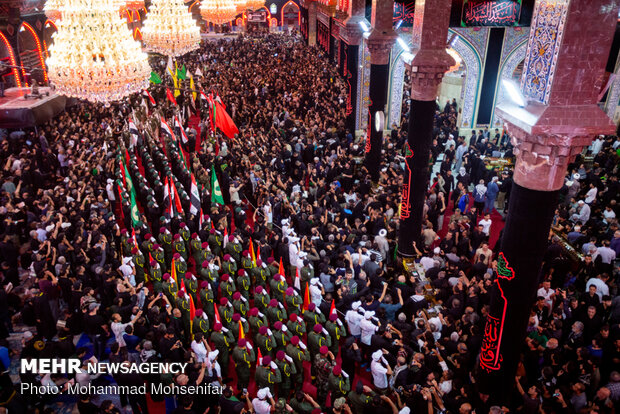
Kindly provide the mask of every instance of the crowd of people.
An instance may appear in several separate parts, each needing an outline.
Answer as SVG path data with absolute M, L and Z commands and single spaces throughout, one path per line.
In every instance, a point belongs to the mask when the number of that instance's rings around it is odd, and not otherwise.
M 0 142 L 0 276 L 0 338 L 0 405 L 13 412 L 56 412 L 75 405 L 80 413 L 159 412 L 190 413 L 430 413 L 570 412 L 613 413 L 620 402 L 620 302 L 617 287 L 620 234 L 617 223 L 619 139 L 601 137 L 572 165 L 552 229 L 510 407 L 493 406 L 477 389 L 476 375 L 490 288 L 496 276 L 495 257 L 502 238 L 491 243 L 492 230 L 501 228 L 512 186 L 511 171 L 485 167 L 484 156 L 513 157 L 508 135 L 484 129 L 465 137 L 458 134 L 456 101 L 437 107 L 431 163 L 435 166 L 427 194 L 422 242 L 414 246 L 426 280 L 405 271 L 395 258 L 408 110 L 405 105 L 402 125 L 394 126 L 383 142 L 381 176 L 374 186 L 363 163 L 364 140 L 346 129 L 346 84 L 324 54 L 295 36 L 262 34 L 206 42 L 176 63 L 193 73 L 197 88 L 220 99 L 240 130 L 233 140 L 212 129 L 210 100 L 183 90 L 174 103 L 167 101 L 165 87 L 151 87 L 155 106 L 142 96 L 109 107 L 81 102 L 35 131 L 7 135 Z M 73 357 L 82 360 L 82 375 L 19 374 L 21 382 L 66 387 L 66 383 L 123 384 L 162 383 L 182 386 L 212 383 L 223 387 L 220 395 L 123 395 L 119 396 L 23 395 L 9 373 L 16 359 Z M 142 363 L 157 361 L 190 363 L 181 374 L 141 374 L 89 375 L 85 368 L 97 361 Z M 184 126 L 187 142 L 180 131 L 166 132 L 159 117 L 172 121 L 175 114 Z M 152 62 L 168 85 L 165 62 Z M 7 341 L 17 334 L 22 341 L 18 350 Z M 129 118 L 136 124 L 137 132 L 127 128 Z

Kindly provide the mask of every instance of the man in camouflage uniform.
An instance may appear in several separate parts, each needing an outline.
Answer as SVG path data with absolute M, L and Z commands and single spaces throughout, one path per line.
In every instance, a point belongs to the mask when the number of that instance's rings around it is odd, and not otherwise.
M 220 300 L 220 305 L 218 309 L 222 324 L 229 329 L 231 328 L 232 324 L 232 318 L 234 311 L 232 305 L 227 298 L 223 297 Z
M 173 243 L 172 243 L 175 253 L 181 255 L 186 262 L 188 258 L 188 253 L 185 242 L 183 240 L 181 235 L 177 233 L 177 234 L 174 235 L 173 239 Z
M 253 283 L 257 286 L 259 285 L 263 287 L 267 287 L 267 281 L 270 276 L 270 273 L 267 267 L 263 265 L 263 262 L 259 259 L 257 259 L 256 266 L 252 268 L 250 272 Z
M 250 328 L 255 340 L 254 343 L 258 344 L 257 336 L 259 332 L 260 327 L 269 325 L 265 316 L 259 312 L 258 308 L 254 307 L 254 308 L 250 309 L 249 315 L 250 315 L 248 320 Z
M 319 352 L 314 356 L 313 363 L 313 367 L 316 375 L 314 384 L 317 388 L 317 404 L 324 406 L 329 392 L 329 377 L 336 363 L 329 351 L 327 346 L 321 346 Z
M 164 273 L 163 278 L 162 289 L 164 293 L 168 298 L 170 303 L 172 304 L 176 302 L 178 287 L 175 280 L 168 273 Z
M 162 292 L 162 270 L 159 264 L 155 259 L 150 262 L 150 270 L 151 268 L 150 279 L 153 284 L 153 289 L 156 294 Z
M 235 275 L 237 274 L 237 266 L 235 261 L 234 258 L 232 258 L 230 254 L 225 254 L 223 258 L 224 262 L 223 260 L 221 271 L 222 274 Z
M 173 254 L 172 241 L 172 235 L 169 230 L 165 227 L 161 227 L 159 237 L 158 236 L 159 245 L 163 247 L 165 259 L 166 264 L 168 269 L 171 263 Z

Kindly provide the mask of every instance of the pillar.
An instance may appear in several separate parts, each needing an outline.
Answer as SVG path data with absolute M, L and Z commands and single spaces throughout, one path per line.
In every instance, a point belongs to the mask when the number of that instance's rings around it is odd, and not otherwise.
M 366 166 L 374 182 L 378 181 L 381 161 L 381 152 L 383 137 L 383 125 L 377 125 L 377 113 L 383 114 L 383 124 L 385 124 L 385 111 L 388 95 L 389 71 L 389 64 L 390 52 L 397 36 L 392 28 L 394 0 L 373 0 L 372 7 L 371 23 L 373 28 L 367 40 L 371 60 L 369 94 L 370 101 L 369 110 L 369 121 L 365 151 L 366 155 Z
M 315 46 L 317 39 L 317 1 L 310 1 L 308 4 L 308 46 Z
M 403 259 L 414 255 L 413 242 L 421 249 L 421 237 L 424 202 L 429 180 L 429 162 L 433 125 L 438 89 L 444 74 L 456 62 L 446 51 L 451 5 L 451 0 L 436 0 L 432 1 L 416 0 L 413 30 L 413 41 L 411 69 L 412 88 L 411 93 L 411 105 L 408 136 L 405 152 L 406 167 L 403 182 L 398 247 L 398 253 Z
M 516 160 L 513 189 L 511 193 L 509 209 L 497 259 L 497 278 L 491 290 L 491 300 L 476 375 L 481 394 L 488 395 L 492 405 L 508 405 L 515 385 L 515 374 L 526 332 L 527 324 L 538 286 L 538 279 L 551 223 L 568 165 L 597 134 L 613 134 L 616 128 L 597 105 L 597 96 L 615 28 L 618 4 L 609 0 L 597 2 L 596 8 L 590 0 L 539 0 L 536 4 L 520 88 L 527 103 L 523 107 L 509 100 L 500 104 L 496 109 L 515 145 Z M 541 31 L 555 34 L 548 42 L 534 35 Z
M 359 22 L 363 22 L 369 27 L 371 26 L 365 17 L 365 0 L 350 0 L 349 5 L 348 17 L 344 22 L 343 28 L 340 31 L 340 35 L 344 43 L 343 51 L 345 64 L 344 69 L 345 84 L 347 85 L 346 115 L 345 126 L 352 134 L 355 134 L 357 101 L 358 95 L 357 85 L 358 81 L 359 60 L 363 36 L 363 31 Z

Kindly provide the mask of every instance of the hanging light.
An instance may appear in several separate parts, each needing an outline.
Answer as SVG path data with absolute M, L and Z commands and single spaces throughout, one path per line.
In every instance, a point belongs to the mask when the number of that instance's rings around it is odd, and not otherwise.
M 246 5 L 249 10 L 255 11 L 265 6 L 265 1 L 263 0 L 247 0 Z
M 61 12 L 63 0 L 47 0 L 44 6 L 44 10 L 45 14 L 50 20 L 55 22 L 61 18 L 62 14 Z
M 206 21 L 218 25 L 224 24 L 234 20 L 234 19 L 238 13 L 235 2 L 228 0 L 204 0 L 201 4 L 200 8 L 201 17 Z
M 47 61 L 50 80 L 61 94 L 94 102 L 105 102 L 116 101 L 148 87 L 148 78 L 151 71 L 146 53 L 142 52 L 140 44 L 133 39 L 125 23 L 113 8 L 111 0 L 64 0 L 63 17 L 57 24 L 58 30 L 53 36 L 54 42 L 49 51 L 50 55 Z
M 247 2 L 247 0 L 236 0 L 234 2 L 236 9 L 237 14 L 240 14 L 244 12 L 248 9 Z
M 144 43 L 151 51 L 175 57 L 185 54 L 198 48 L 200 41 L 200 30 L 198 26 L 182 0 L 152 0 L 142 31 L 142 35 Z

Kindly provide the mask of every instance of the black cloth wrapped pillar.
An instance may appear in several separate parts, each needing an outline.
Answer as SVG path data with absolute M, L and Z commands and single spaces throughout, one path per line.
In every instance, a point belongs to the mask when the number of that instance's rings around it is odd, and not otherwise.
M 345 122 L 346 128 L 354 135 L 356 128 L 357 89 L 358 70 L 359 50 L 359 45 L 345 44 L 345 53 L 346 71 L 345 76 L 348 94 L 347 93 L 346 112 L 347 116 Z
M 389 77 L 389 65 L 371 64 L 370 71 L 370 75 L 369 96 L 370 100 L 369 111 L 369 128 L 365 150 L 366 158 L 366 166 L 374 182 L 378 181 L 381 159 L 381 152 L 383 137 L 383 127 L 377 132 L 376 117 L 377 111 L 384 111 L 387 101 L 387 93 Z
M 515 383 L 515 374 L 531 310 L 538 286 L 541 265 L 547 248 L 550 227 L 558 201 L 558 191 L 538 191 L 529 189 L 514 183 L 512 189 L 509 205 L 509 211 L 501 242 L 502 251 L 498 253 L 497 268 L 498 277 L 493 285 L 491 293 L 491 302 L 481 349 L 477 376 L 481 392 L 489 395 L 493 404 L 507 405 Z
M 423 207 L 429 180 L 429 160 L 435 110 L 436 106 L 435 101 L 421 101 L 412 99 L 410 114 L 407 147 L 404 152 L 406 161 L 402 194 L 398 248 L 398 254 L 402 257 L 412 257 L 415 251 L 411 242 L 415 241 L 419 250 L 423 250 L 421 243 L 421 237 L 423 214 Z

